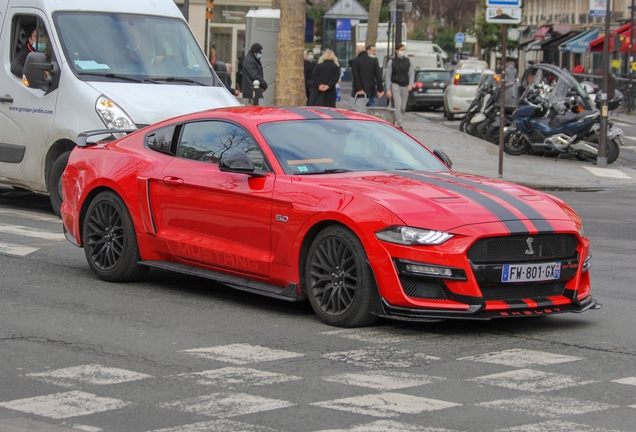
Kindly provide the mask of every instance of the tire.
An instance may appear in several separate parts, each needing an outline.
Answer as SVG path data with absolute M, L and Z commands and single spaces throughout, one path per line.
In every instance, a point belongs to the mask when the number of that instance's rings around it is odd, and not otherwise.
M 485 140 L 490 142 L 496 145 L 500 145 L 499 144 L 500 131 L 498 127 L 494 127 L 491 125 L 487 130 L 485 134 Z
M 486 119 L 486 120 L 479 124 L 477 128 L 476 135 L 478 137 L 483 140 L 487 140 L 486 137 L 486 133 L 492 122 L 490 119 Z
M 376 288 L 373 274 L 367 260 L 366 254 L 360 241 L 353 232 L 342 226 L 332 225 L 321 231 L 311 244 L 308 254 L 305 269 L 305 290 L 308 296 L 312 307 L 320 319 L 330 325 L 342 327 L 354 327 L 368 325 L 377 320 L 378 316 L 371 314 L 373 293 Z
M 477 124 L 469 123 L 466 127 L 466 131 L 469 135 L 473 136 L 477 136 L 477 128 L 479 124 Z
M 61 207 L 63 199 L 61 184 L 62 175 L 66 167 L 70 155 L 70 151 L 61 154 L 54 163 L 49 178 L 48 185 L 51 205 L 56 215 L 61 217 Z
M 607 153 L 608 157 L 608 162 L 606 163 L 611 164 L 617 160 L 620 155 L 620 143 L 617 139 L 613 139 L 609 141 L 607 141 L 608 149 Z
M 455 120 L 455 116 L 454 113 L 448 112 L 447 111 L 447 116 L 446 116 L 449 121 L 453 121 Z
M 467 126 L 471 125 L 470 124 L 470 120 L 471 120 L 467 114 L 461 121 L 459 125 L 459 131 L 462 132 L 467 133 Z
M 513 133 L 509 133 L 504 138 L 504 150 L 507 154 L 516 156 L 523 154 L 527 152 L 530 146 L 529 144 L 521 134 Z
M 111 282 L 126 282 L 138 280 L 148 271 L 148 267 L 139 264 L 140 258 L 136 235 L 131 217 L 122 199 L 111 190 L 98 194 L 90 204 L 86 212 L 83 222 L 82 238 L 86 257 L 90 267 L 100 279 Z

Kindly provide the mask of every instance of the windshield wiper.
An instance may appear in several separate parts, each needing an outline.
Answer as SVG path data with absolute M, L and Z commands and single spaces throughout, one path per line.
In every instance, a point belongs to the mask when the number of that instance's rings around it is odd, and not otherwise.
M 112 73 L 88 72 L 78 72 L 79 75 L 83 75 L 98 76 L 114 79 L 121 79 L 125 80 L 139 83 L 146 82 L 157 83 L 151 79 L 145 78 L 139 78 L 125 75 L 121 75 Z
M 346 169 L 342 169 L 338 168 L 340 169 L 328 169 L 316 170 L 300 171 L 296 171 L 292 173 L 295 175 L 316 174 L 324 174 L 339 173 L 352 172 L 352 170 Z
M 202 86 L 206 85 L 202 83 L 197 81 L 185 78 L 165 77 L 166 78 L 158 77 L 156 78 L 152 78 L 153 80 L 158 81 L 175 82 L 179 82 L 195 84 Z

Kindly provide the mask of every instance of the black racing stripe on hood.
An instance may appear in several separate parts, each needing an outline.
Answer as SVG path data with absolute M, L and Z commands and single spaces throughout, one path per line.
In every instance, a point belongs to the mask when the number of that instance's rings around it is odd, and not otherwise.
M 450 190 L 474 201 L 481 205 L 497 217 L 507 228 L 511 234 L 529 234 L 529 231 L 525 225 L 516 215 L 499 203 L 481 193 L 459 184 L 455 184 L 445 181 L 403 171 L 391 171 L 392 174 L 416 180 Z
M 476 188 L 495 196 L 504 201 L 526 216 L 533 224 L 537 229 L 539 233 L 551 234 L 555 232 L 554 227 L 538 212 L 529 205 L 518 198 L 505 192 L 493 187 L 481 184 L 477 182 L 441 174 L 437 175 L 437 174 L 426 173 L 427 175 L 431 175 L 446 181 L 455 182 Z
M 334 110 L 328 108 L 320 107 L 311 107 L 311 109 L 319 112 L 328 116 L 332 117 L 332 119 L 343 120 L 350 120 L 350 118 L 343 114 Z
M 323 117 L 316 113 L 306 109 L 293 107 L 284 107 L 285 110 L 292 112 L 301 116 L 309 120 L 324 120 L 324 117 Z

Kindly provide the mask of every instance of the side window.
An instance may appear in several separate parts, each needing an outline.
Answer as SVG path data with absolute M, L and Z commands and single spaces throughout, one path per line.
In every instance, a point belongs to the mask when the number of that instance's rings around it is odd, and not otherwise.
M 267 170 L 267 166 L 262 152 L 257 144 L 250 134 L 240 127 L 231 123 L 220 121 L 203 121 L 184 125 L 177 149 L 177 156 L 184 158 L 218 164 L 223 156 L 238 152 L 243 152 L 249 156 L 257 170 Z
M 159 152 L 174 155 L 173 145 L 174 140 L 175 126 L 169 126 L 156 131 L 146 136 L 146 145 L 151 149 Z
M 53 56 L 52 45 L 49 37 L 49 33 L 42 19 L 34 15 L 15 15 L 12 20 L 11 63 L 11 70 L 17 77 L 22 77 L 22 69 L 27 56 L 31 52 L 39 51 L 44 53 L 48 60 L 53 60 Z

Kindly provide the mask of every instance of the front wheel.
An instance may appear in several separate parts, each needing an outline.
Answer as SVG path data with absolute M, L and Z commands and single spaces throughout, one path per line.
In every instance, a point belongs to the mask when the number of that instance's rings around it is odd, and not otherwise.
M 620 155 L 620 143 L 616 138 L 611 140 L 607 141 L 608 150 L 607 151 L 607 155 L 608 159 L 607 163 L 610 164 L 616 161 Z
M 527 152 L 530 146 L 527 140 L 520 133 L 508 132 L 504 138 L 504 150 L 507 154 L 514 155 L 514 156 L 523 154 Z
M 147 272 L 148 267 L 139 264 L 140 257 L 136 235 L 132 220 L 126 206 L 120 197 L 112 191 L 101 192 L 90 204 L 83 221 L 82 237 L 86 257 L 89 264 L 92 269 L 100 279 L 112 282 L 125 282 L 137 280 Z
M 63 199 L 62 186 L 62 175 L 67 165 L 70 154 L 70 152 L 65 152 L 58 157 L 54 163 L 50 173 L 48 185 L 51 205 L 56 215 L 61 217 L 61 207 Z
M 321 231 L 312 243 L 308 253 L 305 269 L 305 289 L 313 309 L 320 319 L 330 325 L 344 327 L 354 327 L 368 325 L 375 321 L 378 316 L 371 314 L 373 291 L 376 287 L 373 274 L 367 261 L 367 257 L 361 242 L 353 232 L 343 226 L 330 226 Z

